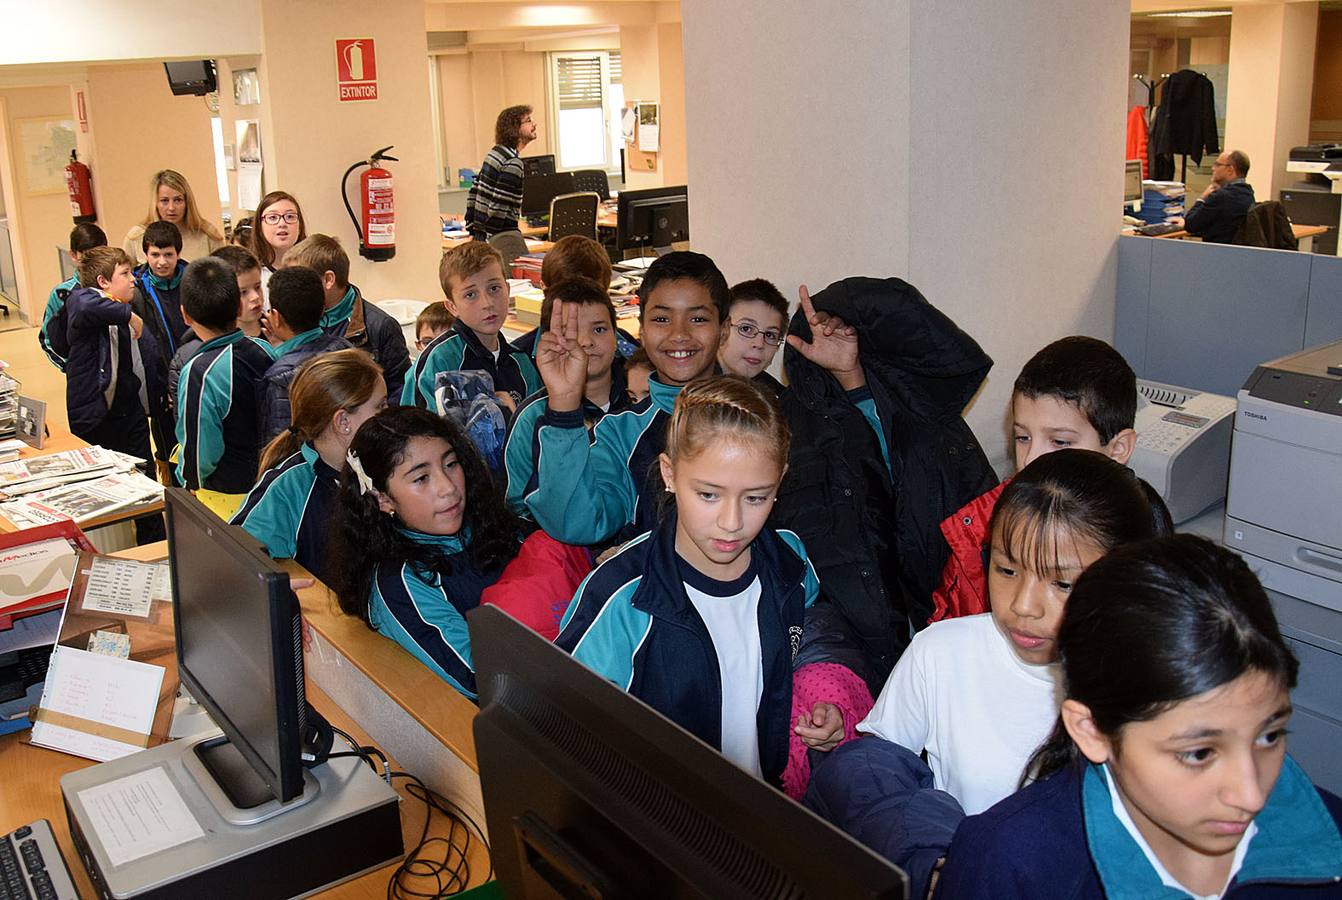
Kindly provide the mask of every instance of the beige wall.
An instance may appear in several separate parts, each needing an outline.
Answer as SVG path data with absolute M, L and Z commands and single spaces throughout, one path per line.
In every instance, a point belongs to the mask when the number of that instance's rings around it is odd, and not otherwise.
M 791 297 L 803 281 L 814 289 L 850 275 L 904 276 L 979 341 L 996 362 L 987 387 L 967 417 L 1000 472 L 1008 468 L 1004 419 L 1012 381 L 1027 358 L 1050 340 L 1076 332 L 1112 339 L 1116 282 L 1117 210 L 1122 191 L 1123 122 L 1130 10 L 1128 0 L 1036 0 L 1022 5 L 970 0 L 950 16 L 937 0 L 829 0 L 800 7 L 763 0 L 682 0 L 693 245 L 716 258 L 729 281 L 765 275 Z M 1038 209 L 1040 184 L 1088 185 L 1088 202 L 1058 204 L 1046 227 L 1019 227 Z M 985 148 L 1014 163 L 1011 176 L 980 160 Z M 1066 46 L 1067 53 L 1042 53 L 1041 48 Z
M 423 0 L 387 0 L 374 4 L 351 0 L 261 0 L 263 60 L 260 72 L 263 107 L 261 117 L 266 189 L 284 189 L 300 199 L 309 232 L 325 232 L 337 236 L 351 256 L 351 279 L 372 299 L 399 298 L 438 299 L 437 265 L 441 254 Z M 387 164 L 394 175 L 397 222 L 397 256 L 389 262 L 371 263 L 357 256 L 357 235 L 343 205 L 339 190 L 340 177 L 351 163 L 389 144 L 400 161 Z M 335 39 L 366 37 L 375 39 L 380 100 L 340 103 L 336 83 Z
M 662 101 L 659 27 L 655 24 L 620 27 L 620 38 L 624 94 L 626 101 Z M 664 185 L 664 152 L 658 155 L 656 171 L 647 171 L 628 166 L 626 170 L 625 183 L 629 189 L 639 189 Z M 666 112 L 659 111 L 664 119 Z
M 1311 140 L 1342 141 L 1342 10 L 1321 10 L 1319 15 L 1317 44 L 1311 110 Z
M 188 178 L 200 215 L 220 227 L 221 212 L 215 175 L 215 160 L 209 112 L 204 97 L 172 95 L 161 63 L 95 66 L 88 68 L 86 101 L 94 149 L 91 161 L 100 223 L 112 244 L 119 246 L 130 227 L 142 222 L 149 211 L 151 196 L 150 181 L 158 170 L 173 168 Z
M 58 193 L 31 195 L 24 186 L 22 150 L 18 141 L 17 122 L 22 119 L 40 117 L 73 118 L 68 88 L 61 86 L 0 89 L 0 148 L 5 153 L 0 169 L 14 243 L 16 277 L 23 313 L 31 323 L 39 321 L 49 290 L 60 281 L 57 247 L 66 245 L 73 222 L 68 197 L 63 186 Z
M 1319 4 L 1312 2 L 1280 2 L 1261 5 L 1237 4 L 1232 18 L 1229 75 L 1227 87 L 1226 148 L 1244 150 L 1253 162 L 1249 180 L 1260 200 L 1275 198 L 1278 190 L 1297 179 L 1284 170 L 1291 147 L 1308 142 L 1310 111 Z
M 1191 38 L 1190 43 L 1190 55 L 1189 62 L 1190 66 L 1211 65 L 1220 65 L 1228 63 L 1230 50 L 1230 38 L 1226 37 L 1211 37 Z

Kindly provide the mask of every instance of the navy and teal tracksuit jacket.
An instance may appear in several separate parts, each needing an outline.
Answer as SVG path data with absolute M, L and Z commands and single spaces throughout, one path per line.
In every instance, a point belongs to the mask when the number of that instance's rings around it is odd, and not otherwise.
M 581 410 L 559 413 L 547 409 L 540 418 L 536 442 L 536 487 L 525 492 L 524 501 L 533 519 L 556 540 L 577 545 L 594 545 L 609 540 L 631 524 L 635 534 L 656 526 L 658 499 L 664 489 L 656 461 L 665 448 L 667 426 L 681 387 L 664 385 L 655 374 L 649 378 L 649 396 L 626 411 L 605 416 L 594 429 L 589 443 Z
M 289 390 L 299 368 L 314 356 L 350 348 L 351 344 L 344 338 L 328 334 L 318 327 L 301 333 L 271 349 L 274 360 L 263 375 L 259 393 L 259 442 L 263 447 L 291 425 L 292 419 Z
M 43 316 L 43 320 L 38 333 L 39 345 L 51 363 L 64 373 L 68 354 L 63 354 L 53 346 L 49 333 L 52 320 L 62 308 L 70 294 L 81 287 L 77 274 L 56 285 L 50 292 Z M 61 340 L 62 345 L 66 341 Z
M 512 419 L 504 452 L 504 464 L 506 479 L 506 498 L 509 508 L 517 515 L 531 517 L 524 498 L 537 488 L 536 460 L 539 455 L 539 427 L 547 408 L 548 392 L 543 388 L 524 401 Z M 612 378 L 608 407 L 604 410 L 584 396 L 581 409 L 590 440 L 594 432 L 595 425 L 608 415 L 619 413 L 632 408 L 627 392 L 623 360 L 617 356 L 612 365 Z
M 145 328 L 151 331 L 160 348 L 162 370 L 166 373 L 180 346 L 183 333 L 189 330 L 183 316 L 180 300 L 180 283 L 187 264 L 180 260 L 171 278 L 161 279 L 154 275 L 146 264 L 135 269 L 135 293 L 131 301 L 132 309 L 143 319 Z
M 191 490 L 205 489 L 227 494 L 245 494 L 256 484 L 259 461 L 259 390 L 263 374 L 273 361 L 269 352 L 238 329 L 204 343 L 198 353 L 187 362 L 180 376 L 177 409 L 176 436 L 180 446 L 177 481 Z
M 542 388 L 543 383 L 535 364 L 528 356 L 511 345 L 500 332 L 498 337 L 501 351 L 497 364 L 493 353 L 486 349 L 476 334 L 458 319 L 452 328 L 440 335 L 420 355 L 407 375 L 401 397 L 401 404 L 436 410 L 435 395 L 436 376 L 441 372 L 484 370 L 492 376 L 496 391 L 505 391 L 513 395 L 515 405 Z
M 302 443 L 299 450 L 274 467 L 266 471 L 229 523 L 241 527 L 259 541 L 274 559 L 293 559 L 324 583 L 330 583 L 326 563 L 327 539 L 335 513 L 341 473 L 325 463 L 310 443 Z
M 722 692 L 720 664 L 711 635 L 684 589 L 675 548 L 676 516 L 669 513 L 655 530 L 637 537 L 585 578 L 565 616 L 556 643 L 589 668 L 620 686 L 714 747 L 721 747 Z M 791 717 L 793 663 L 801 644 L 806 612 L 818 595 L 820 585 L 799 538 L 794 533 L 764 528 L 751 545 L 751 566 L 761 582 L 758 618 L 764 690 L 756 716 L 762 770 L 765 780 L 778 787 L 787 759 L 792 724 Z
M 476 697 L 475 677 L 465 614 L 479 605 L 481 592 L 499 579 L 502 568 L 482 572 L 470 562 L 465 546 L 458 536 L 438 536 L 402 529 L 402 533 L 412 540 L 439 548 L 450 570 L 446 576 L 420 574 L 412 564 L 379 564 L 374 572 L 368 607 L 368 622 L 373 629 L 396 642 L 455 688 L 472 699 Z
M 937 897 L 1036 900 L 1187 900 L 1188 894 L 1163 884 L 1142 849 L 1113 812 L 1113 798 L 1100 765 L 1071 765 L 1047 779 L 1031 785 L 959 825 L 951 842 L 937 892 Z M 1254 821 L 1257 828 L 1239 870 L 1222 896 L 1228 900 L 1321 900 L 1342 897 L 1342 800 L 1316 787 L 1288 755 L 1276 784 Z

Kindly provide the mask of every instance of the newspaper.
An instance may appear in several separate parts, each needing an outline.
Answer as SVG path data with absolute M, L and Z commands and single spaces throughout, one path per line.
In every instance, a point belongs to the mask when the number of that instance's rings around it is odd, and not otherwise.
M 132 472 L 145 461 L 132 456 L 96 446 L 0 464 L 0 501 L 70 483 L 98 478 L 112 472 Z
M 98 478 L 34 492 L 0 504 L 0 513 L 18 527 L 23 528 L 65 520 L 83 523 L 134 505 L 160 499 L 162 495 L 162 486 L 138 472 L 108 474 Z

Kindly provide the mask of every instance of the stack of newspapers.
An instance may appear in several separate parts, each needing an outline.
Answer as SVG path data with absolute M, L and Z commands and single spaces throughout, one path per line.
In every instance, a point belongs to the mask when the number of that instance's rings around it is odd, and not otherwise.
M 162 498 L 162 486 L 140 473 L 137 467 L 144 462 L 129 455 L 95 446 L 0 464 L 0 514 L 20 529 L 65 520 L 83 524 L 127 508 L 156 501 Z

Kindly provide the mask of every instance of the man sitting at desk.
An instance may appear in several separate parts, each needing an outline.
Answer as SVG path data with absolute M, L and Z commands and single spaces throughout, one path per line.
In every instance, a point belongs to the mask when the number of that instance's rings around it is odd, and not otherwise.
M 1247 155 L 1240 150 L 1222 152 L 1212 165 L 1212 181 L 1184 218 L 1184 228 L 1188 233 L 1201 237 L 1204 242 L 1230 243 L 1255 201 L 1253 188 L 1245 181 L 1250 165 Z

